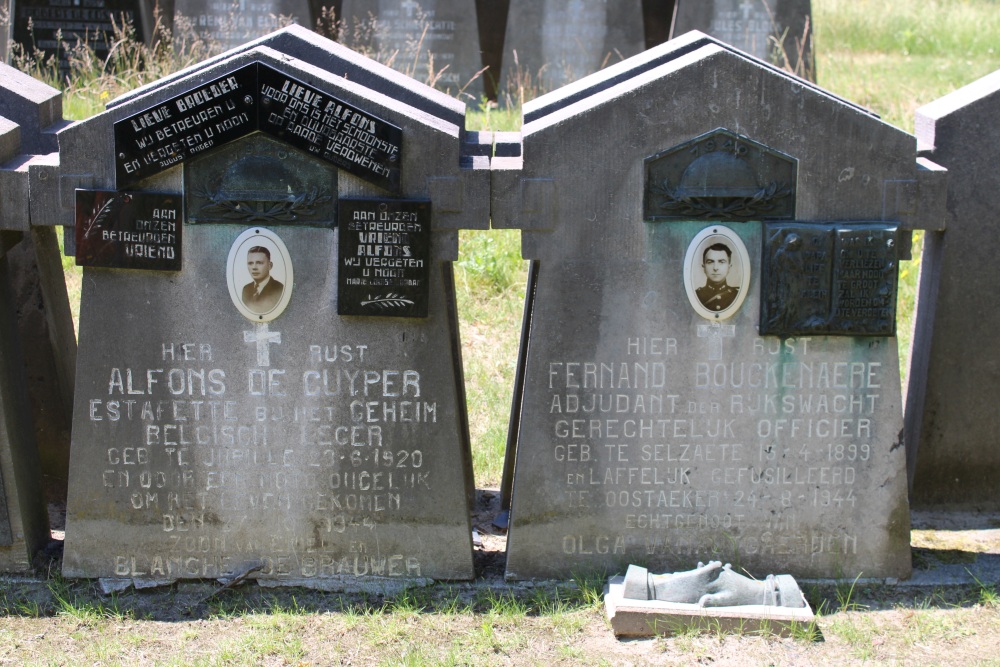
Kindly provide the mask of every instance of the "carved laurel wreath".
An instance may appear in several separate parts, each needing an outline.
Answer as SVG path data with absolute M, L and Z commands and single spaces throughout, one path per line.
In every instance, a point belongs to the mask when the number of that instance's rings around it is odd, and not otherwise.
M 331 196 L 314 188 L 311 191 L 295 195 L 292 199 L 264 201 L 230 200 L 217 193 L 211 193 L 204 189 L 194 192 L 197 196 L 207 199 L 211 202 L 201 207 L 198 215 L 217 216 L 232 220 L 242 220 L 248 222 L 262 221 L 266 222 L 271 221 L 291 222 L 300 218 L 314 215 L 316 206 L 331 201 Z
M 782 200 L 791 194 L 791 186 L 773 182 L 761 188 L 754 195 L 738 197 L 723 196 L 715 197 L 710 196 L 702 197 L 678 196 L 676 189 L 670 187 L 668 179 L 664 179 L 661 183 L 652 186 L 652 191 L 657 197 L 657 203 L 661 212 L 679 216 L 723 218 L 757 217 L 774 211 Z
M 413 301 L 403 296 L 392 293 L 384 295 L 380 295 L 373 298 L 368 294 L 368 300 L 360 302 L 362 306 L 372 305 L 380 309 L 386 309 L 396 307 L 403 307 L 415 304 Z

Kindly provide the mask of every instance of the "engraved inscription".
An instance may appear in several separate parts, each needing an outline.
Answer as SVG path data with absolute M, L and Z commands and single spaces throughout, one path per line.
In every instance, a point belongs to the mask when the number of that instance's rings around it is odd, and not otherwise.
M 430 231 L 431 205 L 430 201 L 396 200 L 355 200 L 341 199 L 339 214 L 340 219 L 338 283 L 338 315 L 368 315 L 410 317 L 427 317 L 429 297 Z
M 76 190 L 76 265 L 82 266 L 174 271 L 180 270 L 183 226 L 180 222 L 181 212 L 181 199 L 178 195 L 84 190 Z

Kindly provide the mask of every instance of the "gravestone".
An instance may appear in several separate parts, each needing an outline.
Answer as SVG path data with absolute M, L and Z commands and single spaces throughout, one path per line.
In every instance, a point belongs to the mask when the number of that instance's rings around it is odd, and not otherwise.
M 68 474 L 73 382 L 76 360 L 76 340 L 55 227 L 32 223 L 29 192 L 30 173 L 53 161 L 56 148 L 56 133 L 67 124 L 62 119 L 61 92 L 6 65 L 0 65 L 0 115 L 18 123 L 20 141 L 19 154 L 7 161 L 0 175 L 0 186 L 4 194 L 5 219 L 0 227 L 21 233 L 24 237 L 7 255 L 21 347 L 25 361 L 30 414 L 41 461 L 44 486 L 49 500 L 65 504 Z
M 480 51 L 480 30 L 477 20 L 477 3 L 471 0 L 343 0 L 340 41 L 418 80 L 453 95 L 464 93 L 462 99 L 477 103 L 486 91 L 484 87 L 485 75 L 475 76 L 485 66 Z
M 473 577 L 469 507 L 473 484 L 450 260 L 457 256 L 457 229 L 488 221 L 488 173 L 477 136 L 464 133 L 464 105 L 294 25 L 254 44 L 119 99 L 105 112 L 62 133 L 61 190 L 83 180 L 90 184 L 59 217 L 75 216 L 77 261 L 85 267 L 64 572 L 68 576 L 153 580 L 230 577 L 245 573 L 263 581 L 328 586 L 369 580 Z
M 646 44 L 641 0 L 628 0 L 612 3 L 605 0 L 511 0 L 507 24 L 499 95 L 515 94 L 519 83 L 524 83 L 542 93 L 550 91 L 577 80 L 606 66 L 641 52 Z
M 658 572 L 684 570 L 701 559 L 737 563 L 751 571 L 787 572 L 797 577 L 907 577 L 910 571 L 909 525 L 894 311 L 896 262 L 907 254 L 913 192 L 917 179 L 915 139 L 855 106 L 704 35 L 690 33 L 524 106 L 520 157 L 493 158 L 493 226 L 522 229 L 522 254 L 534 263 L 513 412 L 519 425 L 508 446 L 516 448 L 506 576 L 510 579 L 562 578 L 586 572 L 614 573 L 632 562 Z
M 69 66 L 67 46 L 71 49 L 79 43 L 87 44 L 92 48 L 99 61 L 105 61 L 115 41 L 115 27 L 121 30 L 126 23 L 132 24 L 138 41 L 144 41 L 151 24 L 152 4 L 142 0 L 91 0 L 84 3 L 65 0 L 11 0 L 13 6 L 12 17 L 13 40 L 30 55 L 37 48 L 47 56 L 55 56 L 62 74 L 68 73 Z
M 28 217 L 27 200 L 12 197 L 4 205 L 4 214 L 0 220 L 0 572 L 21 573 L 31 571 L 33 557 L 49 540 L 48 520 L 42 488 L 38 451 L 31 417 L 32 407 L 29 398 L 25 364 L 18 327 L 16 284 L 10 254 L 25 237 Z M 0 171 L 0 178 L 5 194 L 20 188 L 27 191 L 27 171 L 10 170 L 9 162 L 16 160 L 22 149 L 19 125 L 4 117 L 0 117 L 0 157 L 7 167 Z
M 197 34 L 223 51 L 268 34 L 288 24 L 295 23 L 311 28 L 314 22 L 310 0 L 173 0 L 173 26 L 175 31 L 182 31 L 189 27 Z
M 921 153 L 949 171 L 946 196 L 948 224 L 926 233 L 920 271 L 906 409 L 912 505 L 922 508 L 1000 509 L 1000 449 L 995 436 L 999 423 L 991 395 L 997 362 L 991 348 L 968 343 L 984 336 L 989 341 L 1000 324 L 1000 318 L 984 296 L 996 292 L 997 279 L 991 270 L 972 270 L 989 250 L 1000 224 L 994 202 L 998 182 L 991 161 L 991 148 L 998 143 L 987 124 L 1000 107 L 1000 73 L 993 73 L 917 110 L 916 131 Z
M 675 37 L 692 30 L 704 32 L 745 52 L 783 67 L 809 80 L 815 80 L 815 65 L 813 57 L 812 37 L 814 32 L 811 20 L 811 0 L 678 0 L 672 33 Z

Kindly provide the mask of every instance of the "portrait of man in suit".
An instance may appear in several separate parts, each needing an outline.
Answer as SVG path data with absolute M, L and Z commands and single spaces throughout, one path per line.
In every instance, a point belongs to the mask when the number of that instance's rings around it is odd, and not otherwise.
M 264 246 L 256 245 L 250 248 L 247 253 L 247 265 L 252 281 L 244 286 L 242 292 L 242 301 L 249 310 L 257 314 L 266 314 L 275 308 L 281 298 L 285 286 L 270 274 L 273 267 L 270 250 Z

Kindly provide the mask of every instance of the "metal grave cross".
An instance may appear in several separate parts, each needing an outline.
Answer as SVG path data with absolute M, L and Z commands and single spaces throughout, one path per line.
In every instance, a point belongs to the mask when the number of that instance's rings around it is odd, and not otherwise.
M 255 323 L 255 331 L 243 331 L 245 343 L 256 343 L 257 363 L 258 367 L 267 367 L 270 365 L 269 344 L 281 344 L 281 332 L 270 332 L 268 328 L 268 322 L 262 323 Z
M 697 326 L 699 338 L 709 338 L 709 360 L 721 360 L 723 351 L 722 338 L 731 338 L 735 336 L 735 325 L 724 325 L 717 322 L 713 322 L 710 324 L 701 324 Z

